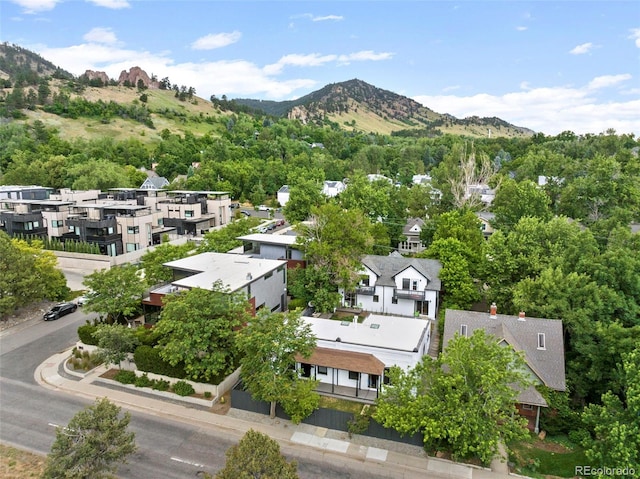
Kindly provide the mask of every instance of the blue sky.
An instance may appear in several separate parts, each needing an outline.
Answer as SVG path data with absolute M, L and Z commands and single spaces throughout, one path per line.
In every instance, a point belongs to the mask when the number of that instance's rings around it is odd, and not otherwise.
M 196 95 L 209 99 L 210 95 L 277 100 L 295 99 L 329 84 L 357 78 L 384 89 L 413 98 L 433 110 L 462 118 L 473 115 L 494 117 L 553 136 L 569 129 L 578 134 L 598 134 L 610 129 L 640 136 L 640 1 L 357 1 L 314 1 L 42 0 L 1 0 L 0 5 L 0 41 L 20 45 L 78 76 L 89 69 L 106 72 L 112 79 L 135 65 L 175 84 L 196 88 Z

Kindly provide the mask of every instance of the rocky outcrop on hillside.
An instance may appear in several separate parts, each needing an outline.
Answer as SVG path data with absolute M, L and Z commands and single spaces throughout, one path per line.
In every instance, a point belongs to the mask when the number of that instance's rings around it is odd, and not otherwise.
M 105 85 L 109 84 L 110 80 L 108 76 L 105 72 L 101 71 L 86 70 L 83 76 L 87 78 L 89 81 L 97 79 L 100 79 L 104 85 Z
M 126 82 L 133 86 L 137 86 L 140 79 L 144 85 L 148 88 L 158 88 L 158 82 L 152 82 L 150 78 L 146 72 L 137 66 L 130 69 L 129 72 L 123 70 L 119 76 L 118 83 L 122 85 Z

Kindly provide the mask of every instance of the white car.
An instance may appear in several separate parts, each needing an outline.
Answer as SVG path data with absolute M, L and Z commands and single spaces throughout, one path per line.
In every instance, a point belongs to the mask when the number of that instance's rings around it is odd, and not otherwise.
M 270 211 L 271 209 L 271 208 L 265 205 L 259 205 L 258 207 L 258 211 Z
M 79 306 L 83 306 L 90 298 L 90 293 L 88 292 L 76 298 L 75 303 Z

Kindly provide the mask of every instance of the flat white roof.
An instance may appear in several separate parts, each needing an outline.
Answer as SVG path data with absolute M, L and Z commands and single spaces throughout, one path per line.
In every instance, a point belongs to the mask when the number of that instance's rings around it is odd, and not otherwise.
M 196 272 L 194 275 L 172 282 L 173 285 L 189 288 L 196 288 L 211 289 L 215 281 L 220 281 L 233 292 L 238 290 L 281 266 L 286 266 L 286 261 L 251 258 L 234 254 L 207 252 L 163 264 L 170 268 Z
M 255 241 L 260 243 L 281 245 L 288 246 L 296 245 L 296 240 L 297 236 L 291 235 L 279 235 L 260 233 L 254 233 L 238 237 L 237 239 L 245 241 Z
M 318 340 L 335 341 L 340 337 L 340 342 L 389 349 L 413 352 L 421 342 L 426 331 L 430 325 L 430 321 L 421 319 L 371 314 L 361 323 L 355 323 L 347 318 L 345 321 L 308 317 L 301 318 L 310 325 L 313 333 Z

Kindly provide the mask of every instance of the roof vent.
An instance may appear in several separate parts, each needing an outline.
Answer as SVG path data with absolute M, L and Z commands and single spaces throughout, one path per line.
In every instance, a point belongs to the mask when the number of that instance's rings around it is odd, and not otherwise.
M 519 313 L 518 320 L 520 321 L 524 321 L 526 320 L 526 316 L 524 311 L 520 311 Z
M 246 278 L 246 280 L 252 280 L 252 275 L 251 273 L 247 273 Z
M 341 325 L 344 326 L 348 326 L 352 323 L 349 321 L 341 321 Z
M 375 323 L 374 323 L 370 325 L 370 328 L 373 329 L 379 329 L 380 325 L 381 324 Z
M 336 340 L 336 342 L 341 342 L 341 338 L 339 337 L 337 337 Z
M 492 319 L 496 319 L 497 317 L 497 306 L 495 302 L 491 304 L 490 309 L 490 318 Z

